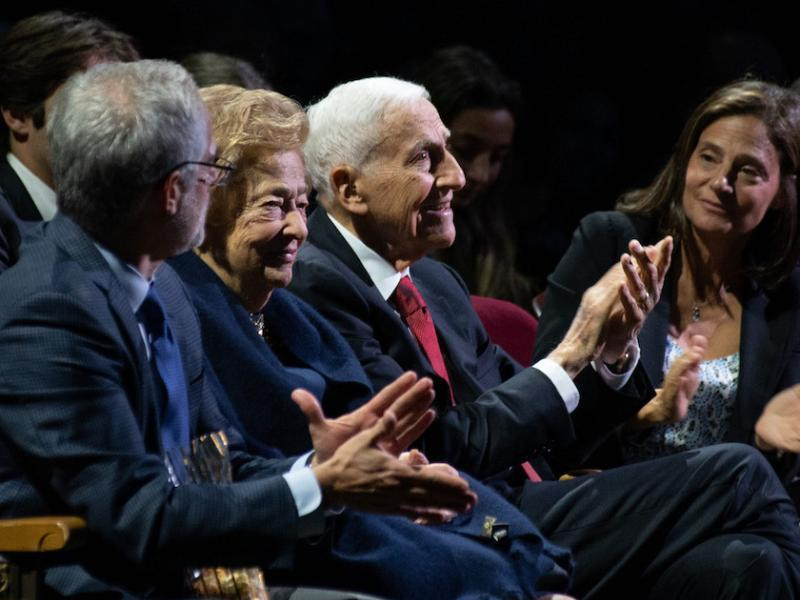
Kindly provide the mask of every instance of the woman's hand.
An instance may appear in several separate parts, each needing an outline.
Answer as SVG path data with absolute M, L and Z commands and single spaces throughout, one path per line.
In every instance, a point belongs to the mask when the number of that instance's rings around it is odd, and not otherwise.
M 800 453 L 800 383 L 786 389 L 774 396 L 765 407 L 755 426 L 755 443 L 758 448 L 765 451 L 772 451 L 776 450 Z
M 703 359 L 708 345 L 707 339 L 701 335 L 693 335 L 690 341 L 690 346 L 682 355 L 675 359 L 665 377 L 663 386 L 652 400 L 646 404 L 627 425 L 632 428 L 644 428 L 659 424 L 680 422 L 685 418 L 690 404 L 699 384 L 699 366 Z

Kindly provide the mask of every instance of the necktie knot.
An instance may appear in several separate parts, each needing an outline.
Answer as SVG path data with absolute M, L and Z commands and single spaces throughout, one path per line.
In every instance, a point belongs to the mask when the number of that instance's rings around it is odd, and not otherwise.
M 407 274 L 401 278 L 395 290 L 393 297 L 394 304 L 399 314 L 405 321 L 409 329 L 429 361 L 435 373 L 441 377 L 447 384 L 451 402 L 454 406 L 455 402 L 443 355 L 440 348 L 433 320 L 419 291 Z
M 425 310 L 426 306 L 422 297 L 418 290 L 407 274 L 401 278 L 395 290 L 394 294 L 395 304 L 401 316 L 406 318 L 420 310 Z
M 166 333 L 166 318 L 164 309 L 159 297 L 152 283 L 148 290 L 146 297 L 137 311 L 141 318 L 147 332 L 154 339 L 163 337 Z

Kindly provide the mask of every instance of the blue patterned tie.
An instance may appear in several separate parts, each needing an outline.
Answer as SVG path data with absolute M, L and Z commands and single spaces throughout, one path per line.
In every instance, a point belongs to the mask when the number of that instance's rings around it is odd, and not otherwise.
M 151 353 L 165 390 L 166 403 L 160 407 L 160 432 L 164 448 L 187 448 L 189 443 L 188 394 L 179 347 L 171 332 L 163 306 L 152 283 L 146 297 L 137 313 L 140 317 L 149 337 Z

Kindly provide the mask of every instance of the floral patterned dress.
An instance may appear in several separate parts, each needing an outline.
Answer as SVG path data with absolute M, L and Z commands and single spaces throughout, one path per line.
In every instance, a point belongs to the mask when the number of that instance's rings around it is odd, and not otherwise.
M 678 423 L 661 425 L 639 431 L 621 433 L 621 439 L 623 455 L 626 462 L 636 462 L 720 443 L 727 432 L 734 405 L 739 375 L 740 363 L 739 352 L 730 355 L 702 362 L 699 368 L 699 386 L 689 406 L 686 418 Z M 673 337 L 668 336 L 664 362 L 664 374 L 668 371 L 674 360 L 684 352 Z

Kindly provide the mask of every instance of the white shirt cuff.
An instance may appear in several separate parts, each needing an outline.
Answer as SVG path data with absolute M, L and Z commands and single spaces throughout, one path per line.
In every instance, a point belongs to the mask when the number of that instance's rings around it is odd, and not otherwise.
M 592 366 L 607 386 L 613 390 L 618 391 L 626 385 L 639 361 L 640 355 L 640 350 L 637 339 L 629 349 L 628 367 L 623 373 L 615 373 L 610 370 L 603 360 L 591 361 Z
M 568 412 L 571 413 L 577 408 L 579 401 L 579 392 L 573 381 L 562 367 L 554 361 L 548 358 L 544 358 L 535 363 L 532 367 L 543 373 L 551 382 L 555 387 L 564 402 Z
M 320 510 L 322 499 L 322 492 L 318 482 L 308 463 L 312 452 L 308 452 L 297 459 L 288 472 L 281 474 L 288 485 L 296 506 L 299 519 L 298 528 L 300 537 L 307 537 L 321 534 L 324 529 L 325 521 L 324 511 Z

